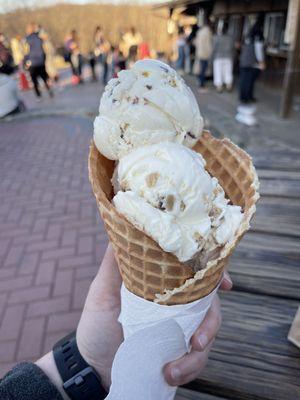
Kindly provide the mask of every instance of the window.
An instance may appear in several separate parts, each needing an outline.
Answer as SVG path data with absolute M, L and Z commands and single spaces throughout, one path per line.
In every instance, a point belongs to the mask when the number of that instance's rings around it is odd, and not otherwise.
M 264 35 L 266 46 L 270 49 L 274 49 L 278 48 L 283 47 L 284 41 L 284 35 L 285 23 L 286 17 L 284 13 L 267 13 L 265 17 L 264 30 Z

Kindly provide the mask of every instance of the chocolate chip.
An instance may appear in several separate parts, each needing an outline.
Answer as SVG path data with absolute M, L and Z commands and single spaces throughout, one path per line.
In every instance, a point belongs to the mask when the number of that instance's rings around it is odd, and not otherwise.
M 158 179 L 160 175 L 158 175 L 160 174 L 156 172 L 154 173 L 149 174 L 146 178 L 146 183 L 149 188 L 153 187 L 155 186 Z
M 152 86 L 150 85 L 146 85 L 146 88 L 149 90 L 153 89 L 152 88 Z
M 166 209 L 164 205 L 163 200 L 159 200 L 158 204 L 158 208 L 163 211 L 167 210 Z
M 174 195 L 168 195 L 166 199 L 166 207 L 167 211 L 172 211 L 173 207 L 174 207 L 175 199 Z
M 129 123 L 125 123 L 121 125 L 120 124 L 120 129 L 123 134 L 127 129 L 129 127 Z
M 132 101 L 132 104 L 138 104 L 139 102 L 139 98 L 136 96 L 135 96 Z
M 203 247 L 205 241 L 201 234 L 199 232 L 195 232 L 193 236 L 194 238 L 194 239 L 198 245 L 198 248 Z
M 196 136 L 189 131 L 188 130 L 187 135 L 194 139 L 196 139 Z
M 165 72 L 168 73 L 169 71 L 166 67 L 162 66 L 159 67 Z
M 176 86 L 177 88 L 177 84 L 175 79 L 173 78 L 174 79 L 170 79 L 169 82 L 170 85 L 175 88 Z

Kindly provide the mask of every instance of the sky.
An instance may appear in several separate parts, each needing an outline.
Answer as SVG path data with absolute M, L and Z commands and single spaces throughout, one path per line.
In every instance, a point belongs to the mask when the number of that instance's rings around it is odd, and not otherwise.
M 15 8 L 22 6 L 30 6 L 38 4 L 39 7 L 60 2 L 65 2 L 78 4 L 95 3 L 104 3 L 123 4 L 130 3 L 147 4 L 165 2 L 165 0 L 59 0 L 20 0 L 0 0 L 0 12 L 4 12 L 13 10 Z

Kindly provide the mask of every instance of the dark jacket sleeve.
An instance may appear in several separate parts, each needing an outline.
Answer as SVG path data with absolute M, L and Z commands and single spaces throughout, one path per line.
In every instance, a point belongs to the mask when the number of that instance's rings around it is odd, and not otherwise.
M 39 367 L 32 363 L 21 363 L 16 366 L 4 376 L 4 378 L 0 380 L 0 399 L 3 400 L 63 400 L 63 398 L 44 372 Z

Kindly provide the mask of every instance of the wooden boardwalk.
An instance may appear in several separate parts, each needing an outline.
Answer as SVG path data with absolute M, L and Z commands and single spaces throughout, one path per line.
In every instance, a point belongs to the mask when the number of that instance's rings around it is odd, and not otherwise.
M 300 400 L 300 350 L 287 341 L 287 335 L 300 301 L 300 150 L 273 143 L 250 149 L 260 178 L 261 188 L 261 197 L 251 231 L 245 236 L 232 258 L 229 267 L 234 283 L 234 288 L 231 293 L 221 293 L 223 312 L 223 325 L 213 348 L 208 366 L 199 379 L 186 386 L 185 390 L 179 390 L 176 400 L 253 400 Z

